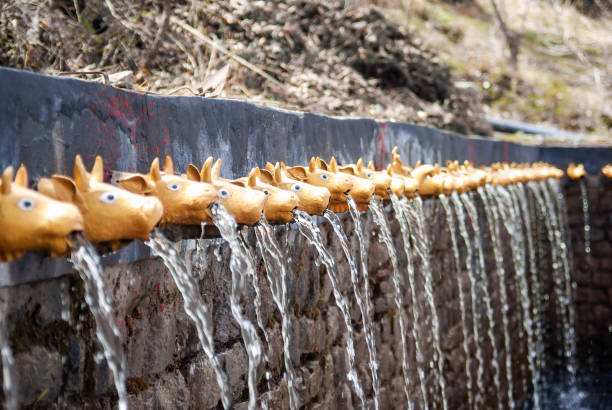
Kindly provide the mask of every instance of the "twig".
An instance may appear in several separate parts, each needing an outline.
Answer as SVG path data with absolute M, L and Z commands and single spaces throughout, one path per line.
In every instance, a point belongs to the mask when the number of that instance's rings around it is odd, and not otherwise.
M 62 72 L 58 73 L 58 76 L 79 75 L 102 75 L 104 78 L 104 83 L 105 85 L 109 85 L 109 76 L 105 72 L 99 71 L 70 71 L 68 72 Z
M 157 33 L 147 57 L 143 65 L 144 67 L 148 67 L 148 66 L 156 55 L 160 44 L 168 25 L 169 19 L 171 12 L 171 5 L 169 0 L 164 0 L 163 5 L 162 22 L 160 27 Z
M 173 16 L 171 18 L 173 24 L 176 24 L 196 37 L 207 44 L 213 47 L 223 54 L 228 56 L 247 68 L 263 77 L 269 81 L 279 86 L 283 86 L 283 83 L 279 81 L 261 69 L 244 59 L 232 53 L 205 35 L 201 33 L 196 29 Z

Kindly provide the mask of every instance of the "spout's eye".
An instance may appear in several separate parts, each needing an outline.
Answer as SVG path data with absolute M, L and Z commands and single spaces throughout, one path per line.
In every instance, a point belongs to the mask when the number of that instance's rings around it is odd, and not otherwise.
M 35 201 L 31 199 L 27 198 L 23 198 L 17 204 L 19 208 L 25 211 L 30 211 L 34 209 L 35 205 Z
M 224 199 L 229 197 L 230 195 L 229 191 L 225 189 L 221 189 L 217 191 L 219 197 Z
M 329 179 L 328 175 L 324 174 L 321 174 L 320 176 L 322 180 L 327 180 Z
M 102 194 L 101 194 L 99 198 L 102 202 L 109 204 L 115 202 L 117 198 L 115 194 L 111 192 L 106 192 Z
M 174 183 L 167 186 L 168 189 L 174 192 L 178 191 L 181 187 L 180 184 L 176 183 Z
M 264 189 L 263 192 L 265 195 L 270 195 L 270 191 L 268 189 Z
M 367 174 L 366 172 L 366 177 L 370 179 L 371 177 L 372 179 L 372 173 L 368 172 Z
M 301 191 L 302 187 L 300 184 L 293 184 L 291 187 L 292 190 L 297 192 L 300 191 Z

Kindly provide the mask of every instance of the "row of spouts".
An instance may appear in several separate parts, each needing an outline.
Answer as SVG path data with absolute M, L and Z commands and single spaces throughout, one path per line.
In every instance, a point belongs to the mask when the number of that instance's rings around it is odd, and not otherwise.
M 392 191 L 399 197 L 447 195 L 454 191 L 461 193 L 486 184 L 505 185 L 534 180 L 563 177 L 563 171 L 547 163 L 521 164 L 496 163 L 482 167 L 475 167 L 469 162 L 447 161 L 445 166 L 417 163 L 413 168 L 403 164 L 396 147 L 392 150 L 393 161 L 384 169 L 376 170 L 372 160 L 366 167 L 360 158 L 355 164 L 339 165 L 333 156 L 328 163 L 319 157 L 310 159 L 308 166 L 287 167 L 284 163 L 266 164 L 264 168 L 253 168 L 247 177 L 230 180 L 220 177 L 221 159 L 208 158 L 200 169 L 190 163 L 184 174 L 176 175 L 171 157 L 167 156 L 162 171 L 158 157 L 154 159 L 147 174 L 119 173 L 115 185 L 104 182 L 103 159 L 97 155 L 91 172 L 87 171 L 80 155 L 76 155 L 73 177 L 58 175 L 39 179 L 37 191 L 28 188 L 27 168 L 22 164 L 13 178 L 13 167 L 8 167 L 3 171 L 0 190 L 0 263 L 16 259 L 28 250 L 47 251 L 53 256 L 65 256 L 70 246 L 69 237 L 72 232 L 83 231 L 90 241 L 97 244 L 106 243 L 115 251 L 132 239 L 147 239 L 150 231 L 157 225 L 177 224 L 186 225 L 213 224 L 209 205 L 218 200 L 240 224 L 253 225 L 263 216 L 271 223 L 286 223 L 293 220 L 293 210 L 298 209 L 313 215 L 322 215 L 326 209 L 336 212 L 348 211 L 347 193 L 353 197 L 362 212 L 367 208 L 372 195 L 387 201 Z M 568 167 L 568 174 L 572 179 L 585 176 L 583 165 Z M 608 178 L 612 178 L 612 165 L 608 165 L 601 170 Z

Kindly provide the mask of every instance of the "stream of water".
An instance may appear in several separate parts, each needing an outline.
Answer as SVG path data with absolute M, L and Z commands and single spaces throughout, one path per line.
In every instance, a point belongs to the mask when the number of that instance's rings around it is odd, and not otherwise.
M 461 262 L 457 240 L 455 219 L 453 215 L 448 197 L 440 193 L 439 198 L 443 206 L 451 236 L 451 241 L 455 262 L 457 283 L 461 318 L 462 339 L 462 344 L 465 356 L 466 387 L 468 398 L 468 408 L 474 408 L 474 403 L 472 379 L 471 370 L 472 366 L 471 361 L 471 355 L 469 349 L 468 326 L 466 314 L 464 291 L 463 274 L 461 268 Z M 465 265 L 469 265 L 471 271 L 471 264 L 468 258 Z M 469 242 L 466 242 L 467 246 L 469 250 Z M 474 338 L 477 339 L 475 334 Z
M 7 335 L 8 333 L 6 320 L 5 316 L 7 311 L 8 297 L 7 293 L 3 291 L 2 294 L 2 300 L 0 306 L 0 352 L 2 367 L 3 388 L 4 396 L 4 408 L 7 410 L 18 410 L 18 387 L 15 382 L 14 377 L 14 359 Z M 2 271 L 1 267 L 2 267 L 0 262 L 0 272 Z
M 509 332 L 508 309 L 509 310 L 506 282 L 505 270 L 502 252 L 502 246 L 499 229 L 499 212 L 494 199 L 496 194 L 493 186 L 487 185 L 484 190 L 479 186 L 478 191 L 484 204 L 489 223 L 489 227 L 498 279 L 498 286 L 501 306 L 503 334 L 505 354 L 505 369 L 507 388 L 508 408 L 514 409 L 515 405 L 513 389 L 511 347 Z
M 404 312 L 404 307 L 403 290 L 402 290 L 397 258 L 388 223 L 384 215 L 383 209 L 377 198 L 373 197 L 370 203 L 370 207 L 375 224 L 379 227 L 381 238 L 387 249 L 388 255 L 391 261 L 393 273 L 392 276 L 395 290 L 394 297 L 399 322 L 402 354 L 402 368 L 404 379 L 404 390 L 408 403 L 409 410 L 413 408 L 413 404 L 410 395 L 410 386 L 407 343 L 407 333 Z
M 522 318 L 523 328 L 526 335 L 528 364 L 531 375 L 531 381 L 533 392 L 533 409 L 541 409 L 539 382 L 539 374 L 536 365 L 536 357 L 537 353 L 535 336 L 529 292 L 526 274 L 525 239 L 523 229 L 523 222 L 518 204 L 505 187 L 498 187 L 498 193 L 497 197 L 499 206 L 503 211 L 504 216 L 502 220 L 511 240 L 511 247 L 516 276 L 518 287 L 519 298 L 522 310 Z
M 365 396 L 355 368 L 355 360 L 354 337 L 350 314 L 349 305 L 347 297 L 341 292 L 338 275 L 334 259 L 325 248 L 321 236 L 320 230 L 313 222 L 310 216 L 300 211 L 295 211 L 295 218 L 301 233 L 316 250 L 321 261 L 325 266 L 332 285 L 335 302 L 343 317 L 347 331 L 346 338 L 346 350 L 348 362 L 348 369 L 347 378 L 353 385 L 354 390 L 360 401 L 362 408 L 366 408 Z M 332 212 L 325 210 L 325 217 Z
M 354 229 L 356 233 L 359 245 L 359 251 L 361 266 L 361 277 L 355 277 L 351 274 L 357 302 L 360 308 L 364 327 L 366 342 L 368 349 L 374 396 L 375 409 L 379 410 L 380 406 L 380 382 L 378 376 L 378 362 L 376 356 L 376 349 L 375 338 L 371 320 L 373 308 L 371 305 L 371 297 L 367 264 L 366 259 L 367 254 L 361 222 L 360 213 L 354 200 L 350 195 L 347 195 L 348 199 L 349 211 L 354 224 Z M 360 286 L 364 292 L 362 298 Z
M 292 322 L 293 312 L 292 305 L 288 297 L 288 276 L 286 258 L 279 246 L 273 231 L 271 227 L 263 217 L 256 229 L 257 242 L 266 268 L 266 275 L 271 291 L 273 299 L 281 315 L 281 333 L 283 341 L 283 351 L 285 368 L 288 388 L 290 409 L 296 410 L 300 407 L 299 398 L 296 391 L 297 377 L 290 354 L 292 341 L 291 338 L 293 323 Z
M 107 290 L 103 278 L 103 269 L 100 262 L 100 258 L 90 242 L 82 235 L 78 240 L 81 245 L 78 249 L 73 249 L 71 255 L 71 261 L 83 281 L 85 289 L 85 299 L 95 320 L 96 326 L 96 336 L 102 347 L 108 366 L 112 373 L 118 396 L 118 410 L 127 410 L 127 398 L 125 368 L 125 359 L 120 334 L 115 322 L 115 317 L 107 295 Z
M 186 313 L 194 322 L 201 345 L 213 368 L 219 386 L 221 390 L 221 399 L 225 409 L 229 408 L 232 400 L 228 377 L 214 351 L 213 324 L 211 315 L 199 292 L 197 279 L 191 275 L 185 263 L 185 258 L 181 257 L 175 244 L 166 238 L 159 230 L 155 229 L 150 234 L 149 239 L 146 243 L 151 249 L 154 255 L 161 257 L 165 265 L 172 276 L 184 300 L 184 309 Z
M 228 243 L 231 249 L 230 268 L 232 275 L 232 283 L 230 295 L 230 306 L 233 317 L 238 323 L 240 328 L 248 358 L 248 382 L 249 396 L 248 409 L 255 410 L 257 395 L 257 373 L 262 357 L 262 347 L 255 327 L 243 312 L 242 299 L 247 297 L 247 278 L 253 278 L 255 274 L 252 261 L 247 254 L 238 238 L 237 227 L 234 217 L 230 215 L 222 204 L 214 203 L 211 207 L 214 224 L 219 230 L 221 235 Z
M 436 370 L 435 375 L 439 385 L 440 395 L 440 401 L 443 409 L 448 410 L 448 405 L 446 395 L 446 382 L 444 376 L 444 357 L 441 350 L 440 337 L 440 326 L 433 293 L 433 276 L 430 263 L 429 254 L 430 250 L 429 239 L 426 230 L 425 217 L 422 199 L 417 195 L 412 201 L 408 202 L 407 210 L 409 226 L 412 242 L 422 262 L 422 270 L 426 299 L 430 309 L 431 319 L 432 336 L 434 351 L 434 362 L 438 365 L 433 368 Z
M 415 286 L 416 288 L 414 264 L 410 241 L 410 234 L 407 219 L 406 205 L 399 201 L 398 197 L 393 193 L 390 194 L 391 202 L 397 219 L 399 224 L 404 244 L 404 250 L 406 255 L 408 276 L 407 283 L 410 292 L 411 302 L 411 310 L 413 317 L 413 323 L 411 327 L 411 332 L 415 348 L 417 373 L 419 377 L 419 383 L 422 399 L 422 408 L 426 409 L 429 408 L 426 385 L 424 356 L 422 352 L 425 341 L 421 337 L 421 331 L 419 310 Z
M 476 283 L 478 291 L 485 306 L 484 310 L 487 317 L 487 335 L 491 348 L 491 361 L 493 368 L 493 380 L 497 399 L 498 407 L 502 409 L 500 377 L 499 356 L 499 352 L 495 338 L 494 329 L 493 309 L 489 292 L 489 282 L 485 262 L 480 225 L 478 213 L 475 205 L 469 193 L 462 193 L 460 197 L 464 205 L 470 220 L 474 234 L 477 253 L 478 268 L 476 271 Z M 484 372 L 484 366 L 478 368 L 479 373 L 476 378 L 482 380 L 483 376 L 480 372 Z

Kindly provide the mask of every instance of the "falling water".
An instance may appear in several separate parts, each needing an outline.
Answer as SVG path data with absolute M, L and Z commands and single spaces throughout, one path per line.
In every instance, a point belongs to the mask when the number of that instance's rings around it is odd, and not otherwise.
M 426 343 L 421 337 L 420 321 L 415 286 L 415 273 L 412 253 L 410 249 L 410 234 L 407 221 L 407 216 L 404 204 L 400 202 L 397 196 L 391 192 L 391 201 L 395 214 L 400 226 L 407 262 L 408 282 L 411 298 L 411 309 L 413 316 L 413 323 L 411 331 L 415 346 L 417 371 L 419 378 L 419 383 L 422 396 L 422 408 L 426 409 L 429 408 L 426 389 L 426 384 L 424 366 L 424 357 L 422 353 L 421 344 Z M 402 292 L 399 297 L 403 297 Z
M 488 275 L 486 269 L 481 233 L 479 222 L 478 213 L 475 205 L 468 193 L 464 193 L 460 195 L 472 224 L 472 228 L 474 232 L 476 247 L 478 255 L 478 271 L 476 283 L 485 305 L 485 311 L 488 323 L 487 334 L 492 350 L 493 379 L 496 392 L 496 396 L 499 408 L 502 408 L 499 361 L 499 352 L 494 334 L 494 327 L 493 310 L 490 296 L 488 288 L 489 286 Z M 481 380 L 484 376 L 480 373 L 485 370 L 479 366 L 478 371 L 477 380 Z
M 515 406 L 513 391 L 511 350 L 509 334 L 508 311 L 507 294 L 504 263 L 501 248 L 501 243 L 499 231 L 499 213 L 494 200 L 496 194 L 492 186 L 487 185 L 484 190 L 479 186 L 478 192 L 482 198 L 489 222 L 489 227 L 498 277 L 498 282 L 501 306 L 504 343 L 508 405 L 512 410 Z M 491 195 L 491 201 L 487 198 Z
M 580 185 L 582 206 L 584 221 L 584 249 L 588 266 L 590 266 L 591 254 L 591 244 L 590 239 L 591 233 L 588 194 L 586 183 L 583 177 L 580 181 Z
M 297 410 L 299 407 L 299 400 L 296 390 L 296 375 L 290 355 L 292 327 L 292 306 L 288 298 L 287 283 L 289 279 L 284 255 L 281 251 L 271 227 L 264 217 L 255 231 L 259 248 L 266 267 L 266 276 L 269 283 L 273 299 L 281 315 L 281 333 L 283 341 L 285 372 L 286 370 L 290 405 L 291 410 Z
M 535 388 L 540 388 L 541 380 L 541 372 L 545 365 L 545 361 L 543 337 L 543 328 L 542 324 L 543 320 L 541 298 L 542 291 L 538 273 L 531 223 L 531 215 L 525 187 L 524 183 L 520 183 L 513 188 L 523 217 L 523 225 L 525 228 L 525 235 L 527 242 L 527 246 L 529 253 L 529 268 L 530 274 L 529 279 L 533 302 L 532 307 L 532 317 L 534 322 L 535 346 L 535 357 L 536 377 L 534 383 Z
M 374 399 L 375 409 L 378 410 L 380 406 L 380 383 L 377 372 L 378 368 L 378 362 L 376 356 L 376 350 L 375 339 L 371 319 L 371 314 L 372 310 L 370 293 L 369 278 L 366 260 L 366 252 L 363 232 L 361 224 L 360 213 L 353 198 L 347 194 L 349 207 L 349 211 L 353 221 L 359 245 L 359 250 L 362 276 L 359 278 L 353 274 L 351 265 L 351 277 L 353 284 L 356 299 L 361 311 L 365 334 L 366 342 L 369 354 L 369 361 L 372 378 L 372 384 L 374 392 Z M 361 294 L 359 280 L 363 285 L 363 298 Z
M 171 274 L 184 300 L 184 309 L 186 313 L 194 322 L 201 345 L 211 364 L 215 373 L 218 384 L 221 390 L 221 397 L 224 408 L 228 409 L 231 404 L 231 393 L 227 375 L 224 371 L 217 356 L 214 351 L 213 326 L 211 315 L 199 292 L 197 280 L 190 273 L 185 263 L 185 259 L 181 257 L 176 246 L 163 235 L 159 230 L 155 229 L 150 233 L 150 239 L 146 243 L 152 250 L 154 255 L 161 257 L 165 265 Z
M 439 384 L 441 400 L 444 410 L 448 408 L 446 396 L 446 383 L 443 370 L 444 364 L 444 358 L 442 354 L 440 342 L 440 330 L 439 321 L 435 305 L 432 280 L 433 277 L 429 257 L 429 240 L 425 228 L 425 217 L 423 207 L 422 199 L 417 195 L 414 200 L 410 202 L 410 206 L 406 207 L 409 216 L 408 221 L 414 225 L 414 229 L 410 229 L 412 241 L 421 259 L 422 265 L 422 271 L 424 278 L 424 282 L 425 292 L 431 314 L 432 330 L 434 353 L 434 359 L 437 363 L 437 379 Z
M 18 410 L 18 402 L 17 387 L 13 378 L 14 372 L 14 360 L 7 336 L 7 325 L 5 316 L 5 312 L 7 312 L 7 304 L 6 293 L 3 297 L 0 316 L 0 351 L 2 367 L 3 386 L 4 398 L 4 408 L 7 410 Z
M 575 313 L 574 306 L 572 302 L 572 293 L 575 286 L 572 281 L 569 260 L 567 241 L 567 213 L 565 210 L 563 197 L 558 188 L 558 185 L 554 186 L 552 180 L 540 181 L 545 200 L 550 205 L 552 225 L 554 230 L 556 243 L 561 261 L 562 275 L 562 286 L 563 300 L 567 317 L 563 324 L 564 334 L 564 348 L 566 363 L 566 368 L 571 379 L 570 384 L 575 379 L 576 371 L 575 355 L 576 351 L 575 328 Z
M 409 388 L 410 386 L 408 360 L 408 355 L 406 339 L 407 335 L 403 306 L 404 306 L 403 294 L 400 281 L 398 263 L 395 248 L 392 241 L 389 225 L 384 215 L 382 207 L 377 198 L 373 197 L 370 203 L 370 207 L 374 221 L 379 227 L 382 240 L 386 246 L 393 270 L 393 279 L 395 290 L 395 301 L 397 312 L 399 318 L 400 334 L 402 346 L 402 368 L 404 376 L 404 389 L 410 410 L 414 407 L 411 400 Z
M 125 360 L 119 331 L 115 323 L 114 315 L 108 299 L 103 278 L 103 270 L 101 266 L 99 256 L 89 241 L 81 236 L 76 240 L 82 245 L 77 249 L 73 250 L 71 254 L 71 260 L 75 268 L 79 273 L 85 287 L 85 299 L 96 322 L 96 336 L 103 348 L 103 352 L 114 378 L 115 385 L 118 395 L 118 410 L 127 410 L 127 398 L 125 368 Z
M 347 377 L 353 385 L 355 392 L 359 398 L 364 409 L 366 407 L 365 396 L 355 368 L 355 361 L 354 338 L 349 308 L 348 298 L 342 294 L 338 280 L 338 275 L 334 260 L 324 247 L 319 229 L 308 215 L 300 211 L 295 211 L 295 218 L 300 231 L 309 242 L 309 243 L 315 247 L 322 262 L 325 266 L 332 285 L 335 301 L 343 316 L 347 330 L 346 345 L 346 349 L 349 367 Z M 325 216 L 329 215 L 330 211 L 325 211 Z
M 477 364 L 477 381 L 476 404 L 478 408 L 482 399 L 481 393 L 485 392 L 484 381 L 484 363 L 480 341 L 478 323 L 483 321 L 477 307 L 477 287 L 476 282 L 481 278 L 477 278 L 473 268 L 474 244 L 469 237 L 465 220 L 466 219 L 463 202 L 464 202 L 456 192 L 453 192 L 451 197 L 454 204 L 457 217 L 460 235 L 461 235 L 466 246 L 466 267 L 470 283 L 470 299 L 472 314 L 472 329 L 474 337 L 475 353 Z M 467 198 L 467 192 L 461 195 Z
M 499 201 L 500 209 L 503 208 L 506 217 L 502 219 L 506 229 L 511 239 L 511 247 L 518 284 L 519 297 L 522 309 L 523 321 L 523 328 L 527 336 L 528 363 L 530 372 L 533 391 L 533 409 L 539 409 L 541 405 L 540 402 L 539 377 L 536 365 L 536 345 L 529 292 L 525 270 L 526 270 L 525 249 L 524 245 L 525 239 L 522 227 L 523 225 L 518 204 L 513 201 L 513 198 L 506 189 L 500 186 L 498 190 L 499 195 L 497 197 Z
M 455 260 L 460 309 L 462 325 L 463 347 L 465 358 L 466 386 L 468 397 L 468 408 L 473 408 L 474 404 L 471 369 L 471 355 L 469 349 L 468 328 L 464 296 L 464 287 L 461 269 L 461 264 L 459 251 L 456 236 L 456 226 L 448 198 L 442 193 L 439 198 L 443 206 L 451 235 L 451 241 Z M 471 272 L 471 251 L 469 247 L 469 243 L 466 239 L 467 252 L 468 252 L 466 263 Z M 478 340 L 477 333 L 474 336 L 475 343 Z M 459 215 L 457 204 L 455 203 L 457 214 Z M 462 219 L 463 229 L 465 232 L 465 225 Z M 479 366 L 482 361 L 480 357 Z M 454 192 L 453 200 L 456 195 Z M 474 310 L 473 315 L 476 315 Z
M 262 355 L 262 348 L 255 327 L 247 317 L 243 314 L 241 302 L 242 297 L 246 295 L 247 285 L 247 277 L 255 277 L 255 271 L 251 261 L 238 238 L 236 221 L 220 203 L 214 203 L 211 207 L 214 224 L 219 230 L 221 235 L 228 243 L 232 251 L 230 261 L 230 269 L 232 273 L 232 285 L 230 295 L 230 307 L 234 318 L 238 322 L 245 345 L 246 352 L 248 357 L 248 380 L 249 398 L 248 409 L 255 410 L 257 394 L 257 370 L 260 364 Z

